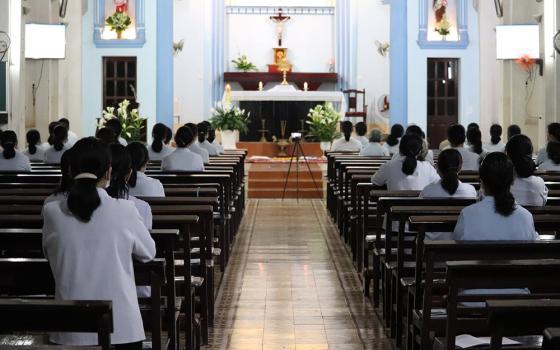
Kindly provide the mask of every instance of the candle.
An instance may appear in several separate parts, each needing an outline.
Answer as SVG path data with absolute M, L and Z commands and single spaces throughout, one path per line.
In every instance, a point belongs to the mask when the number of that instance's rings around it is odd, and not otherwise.
M 308 83 L 306 82 L 304 82 L 304 91 L 308 91 Z
M 264 82 L 260 81 L 258 87 L 259 91 L 262 91 L 263 89 L 263 83 Z
M 228 84 L 226 84 L 225 89 L 225 101 L 226 105 L 229 105 L 231 101 L 231 86 Z

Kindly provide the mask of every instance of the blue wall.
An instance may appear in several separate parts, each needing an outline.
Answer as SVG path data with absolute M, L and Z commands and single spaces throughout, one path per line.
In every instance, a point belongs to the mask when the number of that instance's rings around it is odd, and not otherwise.
M 137 99 L 140 104 L 140 116 L 148 118 L 148 125 L 149 131 L 156 122 L 157 110 L 157 99 L 156 95 L 157 81 L 157 59 L 156 55 L 157 31 L 157 6 L 162 0 L 156 1 L 152 0 L 146 1 L 145 12 L 146 42 L 142 48 L 97 48 L 93 42 L 94 0 L 88 0 L 87 11 L 83 14 L 82 49 L 82 135 L 89 136 L 94 134 L 96 126 L 96 119 L 102 115 L 102 94 L 103 90 L 102 81 L 102 56 L 137 56 Z
M 156 60 L 157 68 L 157 88 L 156 92 L 157 116 L 156 115 L 157 122 L 163 123 L 172 128 L 173 126 L 173 102 L 174 98 L 173 91 L 173 52 L 172 48 L 173 42 L 173 0 L 157 0 L 157 56 Z

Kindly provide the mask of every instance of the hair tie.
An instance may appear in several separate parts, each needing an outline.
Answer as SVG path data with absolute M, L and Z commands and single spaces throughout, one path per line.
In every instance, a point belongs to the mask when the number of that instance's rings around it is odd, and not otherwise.
M 95 174 L 89 173 L 81 173 L 74 177 L 75 180 L 84 179 L 88 179 L 97 180 L 98 178 Z

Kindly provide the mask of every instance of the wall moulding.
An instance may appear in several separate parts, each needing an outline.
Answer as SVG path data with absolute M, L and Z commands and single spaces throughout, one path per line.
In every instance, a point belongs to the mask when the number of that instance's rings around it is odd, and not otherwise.
M 132 18 L 135 33 L 134 37 L 130 39 L 126 38 L 122 39 L 111 39 L 103 38 L 103 32 L 105 29 L 105 22 L 107 15 L 106 9 L 109 2 L 113 3 L 113 0 L 94 0 L 94 17 L 93 40 L 96 47 L 101 48 L 139 48 L 143 47 L 146 41 L 145 26 L 145 0 L 127 0 L 131 5 L 130 7 L 134 9 L 134 13 L 129 14 Z
M 434 20 L 436 15 L 433 9 L 435 0 L 419 0 L 420 4 L 419 19 L 418 44 L 421 49 L 465 49 L 469 46 L 468 25 L 468 6 L 469 0 L 447 0 L 448 8 L 452 10 L 452 13 L 448 13 L 448 21 L 451 26 L 448 38 L 435 33 Z

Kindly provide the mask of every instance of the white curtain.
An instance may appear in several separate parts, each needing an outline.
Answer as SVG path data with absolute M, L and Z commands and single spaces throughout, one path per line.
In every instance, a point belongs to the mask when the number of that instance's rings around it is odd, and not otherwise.
M 359 88 L 356 86 L 357 80 L 357 29 L 356 0 L 337 0 L 335 10 L 335 16 L 336 56 L 335 61 L 336 71 L 339 75 L 339 80 L 338 89 Z
M 224 84 L 223 75 L 225 71 L 224 53 L 225 37 L 225 23 L 226 19 L 225 0 L 212 0 L 212 18 L 211 53 L 211 64 L 212 86 L 212 104 L 217 103 L 215 102 L 221 100 L 224 89 Z

